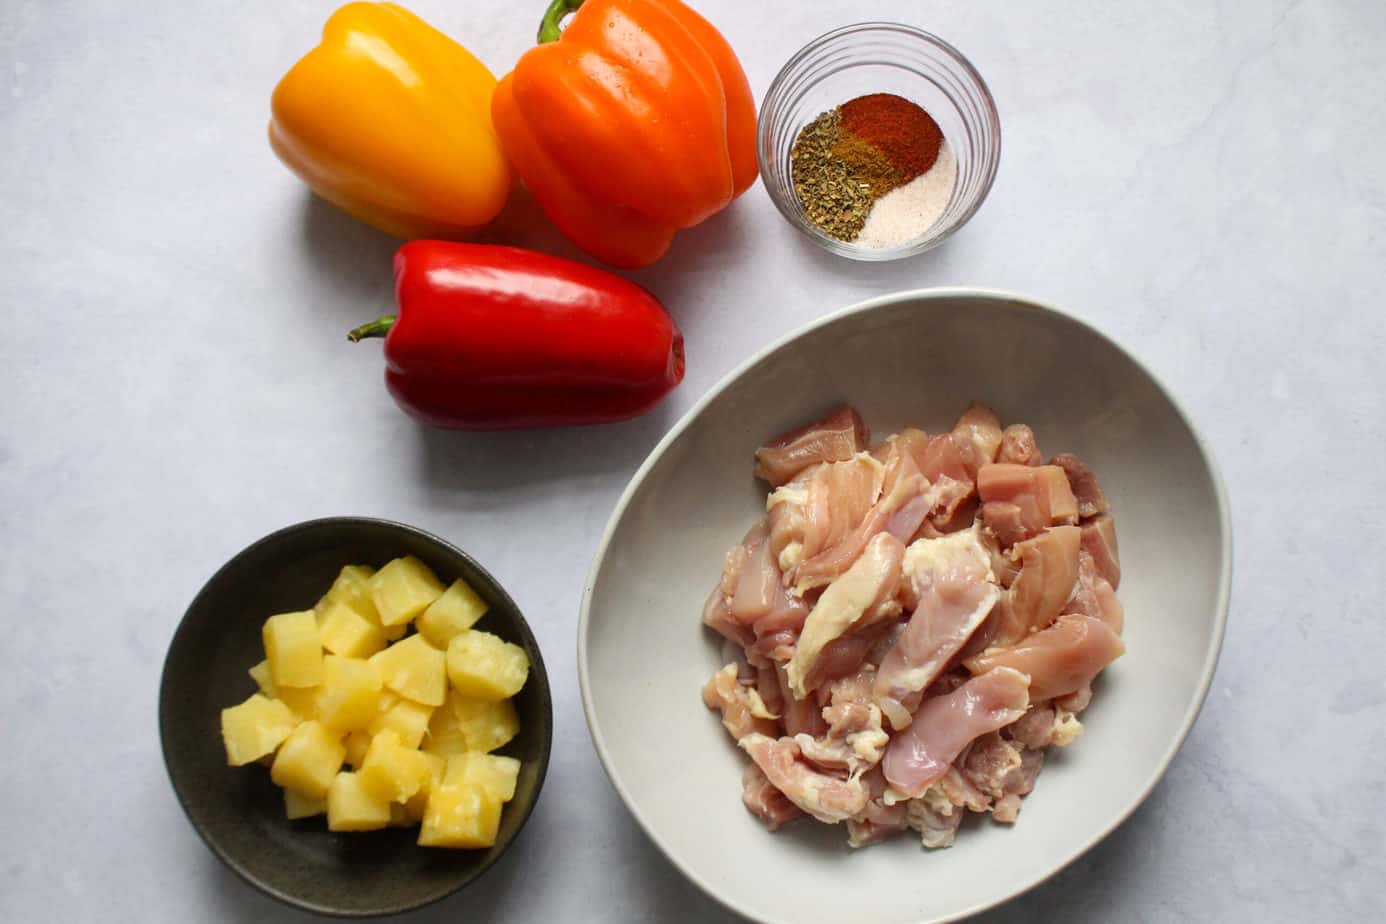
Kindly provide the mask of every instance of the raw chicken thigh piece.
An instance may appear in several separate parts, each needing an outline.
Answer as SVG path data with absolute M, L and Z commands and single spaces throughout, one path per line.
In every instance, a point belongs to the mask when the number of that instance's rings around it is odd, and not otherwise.
M 1110 515 L 1104 513 L 1089 520 L 1085 520 L 1082 525 L 1082 548 L 1092 556 L 1099 572 L 1111 586 L 1114 591 L 1119 587 L 1121 575 L 1114 519 Z
M 996 462 L 1001 463 L 1037 466 L 1042 464 L 1043 458 L 1038 446 L 1034 432 L 1030 427 L 1023 424 L 1014 424 L 1007 427 L 1003 432 L 1002 442 L 997 454 Z
M 1005 546 L 1032 537 L 1051 525 L 1076 523 L 1078 516 L 1077 503 L 1063 469 L 1053 465 L 1033 467 L 1026 465 L 996 463 L 983 466 L 977 475 L 977 485 L 982 504 L 982 516 L 988 525 Z
M 1069 453 L 1061 453 L 1050 459 L 1050 464 L 1059 467 L 1064 471 L 1077 502 L 1078 515 L 1084 519 L 1108 513 L 1109 505 L 1093 471 L 1074 455 Z
M 910 723 L 907 702 L 935 680 L 943 668 L 984 621 L 1000 595 L 985 552 L 974 529 L 934 539 L 916 540 L 905 552 L 903 566 L 905 585 L 901 594 L 914 609 L 903 632 L 881 662 L 873 688 L 878 702 L 897 730 Z
M 1021 567 L 1006 594 L 996 632 L 989 643 L 994 646 L 1006 646 L 1016 643 L 1032 631 L 1044 628 L 1058 616 L 1071 596 L 1078 577 L 1080 530 L 1077 526 L 1058 526 L 1049 528 L 1034 538 L 1017 543 L 1012 549 L 1011 557 L 1020 561 Z
M 805 698 L 810 687 L 806 682 L 827 645 L 851 631 L 858 631 L 898 614 L 900 605 L 895 599 L 905 547 L 893 535 L 882 533 L 873 538 L 859 559 L 823 592 L 807 618 L 795 651 L 787 666 L 790 689 L 798 699 Z
M 1104 668 L 1124 652 L 1124 645 L 1118 635 L 1101 619 L 1077 614 L 1067 614 L 1058 618 L 1053 625 L 1031 635 L 1014 647 L 990 649 L 968 660 L 967 666 L 979 679 L 1001 669 L 1009 668 L 1029 676 L 1029 697 L 1037 702 L 1072 693 L 1087 685 Z
M 746 765 L 742 775 L 742 802 L 748 810 L 763 822 L 770 831 L 776 831 L 787 823 L 803 816 L 803 812 L 772 784 L 757 764 L 753 762 Z
M 964 814 L 964 808 L 953 803 L 935 789 L 929 789 L 923 796 L 904 803 L 907 809 L 907 825 L 921 834 L 921 842 L 924 847 L 934 849 L 951 846 Z
M 962 442 L 970 446 L 969 464 L 974 478 L 981 465 L 995 461 L 998 452 L 1004 438 L 998 417 L 989 407 L 974 401 L 955 422 L 952 432 Z
M 1112 587 L 1100 573 L 1092 557 L 1085 548 L 1080 548 L 1078 555 L 1078 575 L 1071 597 L 1064 606 L 1065 611 L 1099 618 L 1120 635 L 1124 624 L 1124 610 Z
M 892 738 L 882 763 L 886 778 L 894 790 L 908 797 L 918 797 L 931 784 L 943 777 L 965 746 L 980 736 L 1014 722 L 1024 714 L 1029 702 L 1028 690 L 1029 680 L 1023 673 L 1004 666 L 975 677 L 952 693 L 927 699 L 921 704 L 910 727 Z
M 739 740 L 748 734 L 757 733 L 774 736 L 779 732 L 778 716 L 770 712 L 754 686 L 745 686 L 738 682 L 738 667 L 734 664 L 728 664 L 708 681 L 703 690 L 703 701 L 709 708 L 720 709 L 724 726 L 734 740 Z
M 861 416 L 852 408 L 844 406 L 834 410 L 821 420 L 776 437 L 756 451 L 755 475 L 775 486 L 783 485 L 805 469 L 814 464 L 847 460 L 866 447 L 869 434 Z
M 867 792 L 860 780 L 844 779 L 817 771 L 801 757 L 799 745 L 794 738 L 775 739 L 761 734 L 750 734 L 737 743 L 751 758 L 773 785 L 800 809 L 821 821 L 832 824 L 844 821 L 862 811 L 867 803 Z

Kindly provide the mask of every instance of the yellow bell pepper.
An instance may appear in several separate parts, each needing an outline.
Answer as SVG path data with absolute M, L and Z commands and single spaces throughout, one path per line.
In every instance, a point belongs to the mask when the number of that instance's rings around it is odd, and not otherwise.
M 464 238 L 495 217 L 504 205 L 514 181 L 491 121 L 491 100 L 497 81 L 491 72 L 464 48 L 410 12 L 392 3 L 355 2 L 338 9 L 324 25 L 322 41 L 287 72 L 273 93 L 269 140 L 277 156 L 318 194 L 363 221 L 398 237 Z

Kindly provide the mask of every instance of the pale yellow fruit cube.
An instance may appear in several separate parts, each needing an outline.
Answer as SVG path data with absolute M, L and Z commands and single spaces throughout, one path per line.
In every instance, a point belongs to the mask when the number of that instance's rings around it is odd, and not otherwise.
M 513 799 L 521 763 L 515 758 L 477 752 L 469 752 L 447 757 L 446 770 L 443 780 L 444 784 L 467 783 L 478 785 L 503 803 Z
M 301 720 L 316 719 L 318 715 L 318 708 L 321 691 L 321 686 L 302 688 L 284 687 L 278 688 L 278 698 Z
M 293 789 L 284 789 L 284 796 L 286 819 L 293 820 L 321 815 L 326 812 L 326 799 L 306 796 Z
M 480 848 L 492 846 L 496 841 L 502 804 L 479 786 L 467 783 L 449 784 L 444 783 L 433 789 L 429 798 L 417 843 L 423 846 L 462 848 Z
M 346 605 L 362 616 L 374 622 L 378 622 L 378 615 L 371 597 L 369 581 L 375 572 L 370 566 L 360 565 L 349 565 L 342 568 L 328 591 L 318 602 L 315 608 L 320 618 L 325 614 L 332 602 L 339 602 Z
M 367 731 L 357 730 L 349 733 L 343 741 L 345 752 L 345 762 L 355 769 L 359 769 L 364 760 L 372 739 L 371 734 Z
M 299 688 L 317 686 L 322 680 L 322 646 L 314 611 L 303 611 L 272 616 L 265 622 L 262 632 L 265 653 L 275 685 L 281 689 L 287 687 Z
M 366 618 L 346 604 L 339 601 L 330 601 L 319 614 L 319 629 L 323 647 L 334 654 L 357 658 L 367 658 L 385 648 L 386 640 L 383 630 L 378 624 Z
M 324 657 L 324 680 L 318 700 L 318 717 L 322 724 L 335 731 L 344 732 L 367 728 L 375 718 L 378 699 L 382 689 L 381 680 L 374 665 L 368 660 L 331 655 Z
M 408 699 L 398 698 L 396 702 L 379 712 L 368 727 L 369 732 L 373 735 L 387 728 L 397 732 L 403 746 L 409 748 L 419 748 L 427 731 L 434 708 Z
M 254 762 L 272 753 L 293 732 L 297 719 L 285 704 L 256 692 L 241 704 L 221 710 L 221 728 L 228 765 L 239 766 Z
M 430 784 L 432 777 L 432 766 L 421 752 L 404 747 L 394 730 L 386 729 L 374 736 L 358 773 L 360 784 L 376 798 L 381 800 L 403 803 Z
M 524 686 L 529 670 L 529 660 L 523 648 L 486 632 L 470 630 L 452 638 L 448 646 L 446 658 L 448 676 L 454 688 L 461 694 L 479 699 L 498 700 L 513 696 Z
M 338 773 L 331 782 L 327 796 L 328 829 L 334 831 L 352 831 L 375 830 L 386 827 L 391 821 L 390 803 L 376 798 L 360 785 L 359 774 L 344 771 Z
M 414 635 L 395 643 L 371 658 L 385 686 L 407 699 L 430 706 L 439 706 L 445 701 L 447 687 L 447 661 L 445 653 L 431 646 L 423 636 Z
M 441 756 L 425 752 L 421 752 L 430 765 L 431 777 L 426 786 L 422 788 L 404 804 L 403 808 L 414 824 L 420 823 L 423 819 L 427 804 L 428 797 L 434 787 L 440 784 L 446 771 L 446 760 Z
M 327 793 L 328 788 L 341 766 L 345 755 L 345 749 L 338 736 L 316 721 L 310 720 L 299 724 L 280 747 L 271 769 L 271 778 L 278 786 L 294 789 L 307 796 L 322 797 Z
M 263 695 L 272 699 L 279 699 L 279 691 L 273 680 L 267 660 L 263 660 L 250 668 L 248 672 Z
M 445 650 L 452 638 L 469 629 L 487 612 L 488 606 L 469 585 L 459 579 L 449 586 L 445 592 L 416 618 L 417 630 L 434 645 Z
M 383 626 L 392 626 L 411 621 L 443 594 L 444 588 L 427 566 L 412 556 L 392 560 L 371 577 L 369 584 L 372 598 Z
M 508 700 L 497 701 L 477 700 L 452 693 L 444 705 L 435 711 L 424 746 L 426 751 L 445 756 L 473 751 L 488 752 L 497 749 L 510 741 L 519 732 L 519 722 L 512 703 Z

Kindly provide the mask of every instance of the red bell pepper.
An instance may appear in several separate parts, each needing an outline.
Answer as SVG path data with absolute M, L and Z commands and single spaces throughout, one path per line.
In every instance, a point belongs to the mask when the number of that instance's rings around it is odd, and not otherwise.
M 561 258 L 510 247 L 421 240 L 402 245 L 394 259 L 398 313 L 358 327 L 349 334 L 350 340 L 385 336 L 386 386 L 400 408 L 424 423 L 454 429 L 489 430 L 604 423 L 626 419 L 648 411 L 682 380 L 684 372 L 683 338 L 675 323 L 657 300 L 639 286 L 611 273 Z

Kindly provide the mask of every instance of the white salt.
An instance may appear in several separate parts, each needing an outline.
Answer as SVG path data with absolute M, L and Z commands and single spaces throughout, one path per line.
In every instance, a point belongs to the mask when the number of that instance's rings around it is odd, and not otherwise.
M 884 195 L 874 203 L 863 227 L 852 243 L 873 248 L 892 248 L 902 246 L 924 235 L 946 209 L 955 185 L 957 170 L 956 160 L 946 140 L 941 145 L 935 163 L 923 174 Z

